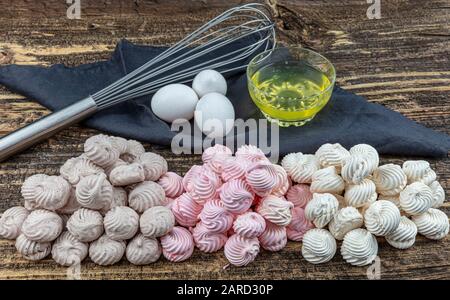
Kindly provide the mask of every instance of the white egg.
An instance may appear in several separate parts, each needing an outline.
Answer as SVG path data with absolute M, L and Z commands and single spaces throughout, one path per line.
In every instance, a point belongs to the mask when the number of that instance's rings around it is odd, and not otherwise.
M 188 120 L 192 118 L 198 101 L 198 97 L 194 90 L 187 86 L 182 84 L 170 84 L 163 87 L 156 92 L 152 98 L 151 104 L 151 108 L 154 114 L 161 119 L 167 122 L 172 122 L 178 119 L 184 119 Z
M 203 70 L 195 76 L 194 81 L 193 79 L 192 87 L 200 98 L 209 93 L 216 92 L 226 96 L 227 88 L 227 83 L 224 77 L 218 72 L 214 70 Z
M 195 121 L 197 125 L 204 134 L 211 138 L 215 138 L 222 137 L 229 133 L 233 129 L 235 117 L 234 107 L 228 98 L 219 93 L 209 93 L 202 97 L 197 104 L 195 111 Z

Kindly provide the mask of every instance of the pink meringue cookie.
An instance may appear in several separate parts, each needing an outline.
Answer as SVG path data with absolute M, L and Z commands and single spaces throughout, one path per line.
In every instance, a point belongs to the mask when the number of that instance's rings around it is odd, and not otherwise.
M 240 147 L 236 150 L 235 156 L 238 158 L 242 158 L 248 161 L 253 162 L 264 161 L 268 161 L 268 160 L 264 153 L 257 147 L 253 145 L 244 145 Z
M 228 261 L 232 264 L 236 266 L 245 266 L 254 261 L 259 252 L 260 248 L 259 242 L 257 238 L 253 238 L 249 239 L 241 236 L 237 234 L 230 237 L 227 241 L 224 247 L 224 253 Z
M 222 183 L 220 177 L 216 173 L 212 171 L 207 168 L 203 168 L 201 172 L 193 179 L 192 188 L 189 192 L 194 200 L 200 204 L 204 204 L 207 201 L 218 197 L 218 189 Z
M 246 212 L 251 206 L 253 202 L 255 196 L 249 184 L 247 184 L 244 180 L 240 179 L 234 179 L 221 186 L 219 195 L 225 209 L 234 214 L 240 214 Z
M 247 169 L 246 176 L 246 181 L 252 188 L 256 194 L 263 197 L 269 195 L 272 190 L 278 183 L 277 171 L 273 164 L 267 161 L 261 161 L 253 164 Z
M 287 236 L 289 240 L 296 241 L 302 241 L 304 234 L 309 230 L 314 228 L 313 223 L 306 219 L 305 214 L 304 208 L 297 206 L 291 210 L 292 216 L 292 220 L 290 224 L 286 228 Z
M 214 199 L 205 203 L 203 209 L 199 215 L 199 218 L 205 227 L 211 232 L 218 233 L 227 231 L 232 227 L 233 223 L 234 216 L 224 208 L 223 203 L 218 199 Z
M 195 178 L 202 172 L 203 168 L 203 166 L 197 165 L 193 165 L 186 173 L 183 178 L 182 183 L 183 186 L 185 191 L 188 192 L 192 191 L 193 187 L 193 183 Z
M 171 209 L 173 213 L 178 224 L 188 227 L 195 226 L 198 220 L 198 216 L 202 210 L 203 206 L 194 201 L 191 196 L 187 193 L 183 193 L 182 195 L 175 199 L 172 205 L 171 204 Z
M 205 164 L 210 162 L 217 153 L 222 154 L 226 156 L 232 156 L 232 150 L 227 147 L 223 145 L 219 144 L 215 144 L 215 145 L 204 150 L 202 156 L 202 160 Z
M 277 225 L 282 226 L 286 226 L 290 223 L 292 219 L 291 210 L 294 206 L 292 203 L 283 198 L 274 196 L 270 195 L 263 198 L 259 204 L 256 208 L 256 211 L 261 215 L 268 221 Z
M 224 162 L 228 159 L 232 157 L 232 156 L 227 153 L 216 153 L 211 159 L 209 162 L 204 165 L 206 167 L 210 169 L 215 172 L 215 173 L 220 175 L 222 172 Z
M 223 233 L 216 233 L 212 232 L 203 225 L 204 224 L 200 222 L 191 230 L 196 247 L 201 251 L 206 253 L 210 253 L 215 252 L 221 249 L 225 244 L 227 240 L 227 235 Z
M 285 247 L 287 243 L 286 227 L 277 225 L 270 222 L 266 222 L 266 227 L 263 233 L 259 237 L 259 241 L 262 248 L 266 250 L 276 252 L 274 251 L 279 251 Z
M 274 165 L 275 168 L 277 173 L 277 183 L 276 185 L 271 192 L 271 194 L 279 197 L 283 197 L 287 192 L 291 186 L 292 182 L 290 178 L 284 168 L 279 165 Z
M 176 226 L 167 234 L 161 238 L 161 242 L 162 252 L 165 258 L 173 262 L 179 262 L 183 261 L 187 259 L 192 255 L 194 248 L 194 242 L 193 238 L 191 234 L 187 229 L 182 227 Z
M 183 178 L 177 174 L 173 172 L 168 172 L 163 175 L 162 175 L 158 181 L 158 184 L 164 189 L 166 196 L 167 197 L 172 198 L 176 198 L 181 195 L 184 191 L 184 188 L 182 182 Z
M 221 177 L 224 182 L 231 181 L 229 180 L 236 179 L 245 179 L 245 177 L 246 171 L 250 163 L 250 162 L 244 159 L 240 158 L 233 157 L 229 157 L 223 162 L 222 167 Z
M 264 231 L 266 227 L 266 221 L 262 216 L 257 213 L 253 212 L 248 212 L 241 215 L 236 218 L 233 224 L 233 229 L 235 233 L 243 237 L 248 238 L 252 238 L 259 237 Z
M 296 184 L 292 186 L 291 186 L 285 195 L 287 200 L 293 203 L 295 207 L 300 207 L 304 208 L 307 204 L 312 198 L 313 196 L 311 192 L 310 191 L 310 186 L 306 184 Z

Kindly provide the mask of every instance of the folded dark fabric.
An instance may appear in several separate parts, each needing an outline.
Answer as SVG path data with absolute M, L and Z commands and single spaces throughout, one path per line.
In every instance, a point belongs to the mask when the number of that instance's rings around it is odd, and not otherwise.
M 313 153 L 321 144 L 338 142 L 348 148 L 359 143 L 372 144 L 381 154 L 438 157 L 446 157 L 450 147 L 450 136 L 427 128 L 379 104 L 370 103 L 364 98 L 336 87 L 328 104 L 311 122 L 301 127 L 279 128 L 280 138 L 279 144 L 281 155 L 291 152 Z M 59 110 L 99 90 L 140 66 L 166 49 L 162 47 L 140 46 L 123 40 L 117 46 L 110 60 L 73 67 L 67 67 L 63 65 L 56 65 L 49 67 L 11 65 L 0 67 L 0 83 L 12 90 L 37 101 L 51 110 Z M 126 102 L 97 113 L 85 121 L 84 125 L 116 135 L 162 145 L 169 145 L 175 133 L 170 130 L 170 125 L 159 119 L 153 114 L 150 108 L 151 95 Z M 246 119 L 261 116 L 248 94 L 245 71 L 227 75 L 228 89 L 227 97 L 232 101 L 236 111 L 236 118 Z

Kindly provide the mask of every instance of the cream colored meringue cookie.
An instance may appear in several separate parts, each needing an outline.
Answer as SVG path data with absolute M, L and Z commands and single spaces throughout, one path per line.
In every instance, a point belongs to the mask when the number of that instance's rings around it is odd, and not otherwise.
M 349 205 L 357 208 L 365 206 L 370 204 L 376 201 L 377 197 L 376 188 L 375 184 L 369 179 L 365 179 L 358 184 L 351 184 L 347 185 L 344 196 L 345 202 Z
M 331 221 L 330 220 L 329 226 L 329 230 L 336 240 L 341 240 L 344 238 L 345 234 L 354 229 L 361 227 L 363 224 L 363 215 L 355 208 L 350 206 L 348 207 L 341 208 Z
M 377 236 L 384 236 L 389 234 L 395 231 L 399 225 L 401 217 L 399 209 L 392 202 L 385 200 L 378 200 L 370 205 L 368 209 L 364 212 L 364 223 L 367 230 L 373 234 Z
M 373 147 L 367 144 L 360 144 L 353 146 L 349 151 L 351 155 L 361 155 L 367 159 L 369 168 L 369 173 L 372 174 L 379 164 L 379 156 L 377 150 Z
M 68 230 L 74 237 L 82 242 L 91 242 L 95 240 L 100 237 L 103 233 L 104 229 L 103 222 L 103 218 L 99 212 L 85 208 L 81 208 L 74 212 L 67 222 L 66 226 Z
M 318 159 L 320 163 L 321 167 L 326 168 L 326 167 L 335 166 L 337 173 L 340 173 L 342 165 L 343 160 L 350 155 L 349 151 L 347 150 L 338 143 L 333 144 L 327 143 L 321 146 L 316 152 L 315 155 Z
M 438 208 L 442 206 L 445 201 L 445 192 L 441 185 L 438 181 L 434 181 L 428 186 L 431 188 L 433 196 L 433 200 L 432 207 L 434 208 Z
M 268 221 L 277 225 L 282 226 L 286 226 L 290 224 L 292 217 L 291 210 L 294 206 L 292 203 L 283 198 L 278 197 L 271 195 L 263 198 L 259 204 L 256 208 L 256 211 L 261 215 Z
M 76 185 L 82 178 L 90 175 L 99 174 L 104 172 L 102 168 L 98 166 L 86 157 L 87 156 L 82 155 L 77 157 L 71 158 L 64 163 L 60 168 L 60 172 L 61 176 L 67 180 L 71 185 Z
M 449 231 L 449 222 L 448 217 L 443 211 L 434 208 L 430 208 L 424 213 L 420 215 L 412 216 L 412 221 L 416 224 L 418 232 L 422 235 L 429 239 L 436 240 L 442 239 L 446 237 Z
M 27 178 L 24 182 L 21 188 L 21 193 L 25 201 L 25 207 L 28 209 L 44 208 L 50 210 L 55 210 L 63 207 L 68 201 L 70 194 L 71 186 L 63 177 L 57 176 L 50 176 L 43 174 L 38 174 Z
M 85 259 L 88 253 L 88 244 L 81 242 L 77 239 L 69 232 L 65 230 L 58 238 L 53 245 L 51 253 L 54 261 L 63 266 L 71 266 L 79 264 Z
M 307 231 L 303 237 L 302 249 L 301 249 L 303 257 L 309 262 L 314 264 L 318 264 L 327 262 L 331 260 L 334 256 L 336 252 L 337 248 L 336 240 L 334 238 L 328 230 L 315 228 Z
M 357 266 L 362 266 L 371 264 L 375 259 L 378 253 L 378 244 L 376 238 L 368 231 L 364 229 L 359 228 L 349 231 L 345 236 L 340 250 L 343 257 L 346 262 L 352 265 Z
M 332 219 L 337 212 L 339 204 L 337 199 L 333 195 L 328 193 L 323 194 L 313 193 L 313 199 L 305 206 L 305 215 L 308 220 L 313 222 L 314 225 L 318 228 L 322 228 L 326 226 Z
M 164 206 L 166 203 L 166 199 L 164 189 L 158 184 L 154 182 L 150 181 L 144 181 L 144 182 L 137 184 L 129 194 L 128 200 L 129 206 L 139 213 L 142 213 L 146 210 L 152 207 L 157 206 Z
M 124 165 L 116 167 L 111 171 L 109 175 L 109 179 L 112 185 L 117 186 L 125 186 L 141 182 L 145 180 L 144 168 L 140 164 L 136 163 L 132 163 L 128 165 Z
M 137 234 L 128 244 L 126 248 L 126 257 L 129 262 L 135 265 L 145 265 L 156 262 L 160 257 L 162 252 L 160 244 L 156 238 L 152 238 L 146 237 L 142 234 Z
M 44 258 L 50 254 L 51 250 L 51 242 L 46 242 L 42 243 L 29 240 L 21 233 L 16 240 L 15 245 L 18 252 L 26 259 L 34 261 L 40 260 Z
M 342 168 L 341 173 L 342 178 L 348 183 L 353 184 L 358 184 L 364 181 L 372 172 L 371 168 L 371 164 L 368 159 L 368 158 L 362 155 L 358 154 L 354 154 L 347 157 L 343 160 L 343 164 Z
M 128 204 L 128 197 L 127 193 L 125 189 L 121 187 L 113 187 L 113 195 L 112 202 L 103 207 L 100 211 L 101 214 L 104 215 L 112 208 L 118 206 L 127 206 Z
M 132 209 L 128 207 L 124 206 L 118 206 L 113 208 L 105 215 L 104 220 L 104 224 L 105 234 L 110 238 L 114 240 L 127 240 L 132 238 L 137 232 L 139 228 L 139 215 Z
M 70 195 L 68 200 L 65 206 L 55 211 L 59 214 L 71 214 L 73 213 L 80 208 L 81 208 L 81 204 L 77 201 L 76 196 L 75 188 L 72 187 L 70 191 Z
M 145 174 L 145 180 L 150 181 L 156 181 L 163 175 L 167 172 L 168 168 L 167 161 L 161 156 L 155 153 L 149 152 L 145 152 L 138 157 L 135 161 L 143 166 Z
M 21 228 L 23 223 L 29 214 L 29 211 L 23 207 L 19 206 L 15 206 L 8 209 L 3 213 L 0 219 L 0 237 L 7 239 L 16 239 L 21 233 Z
M 304 154 L 300 152 L 295 153 L 291 153 L 285 156 L 282 161 L 281 164 L 293 181 L 297 183 L 311 183 L 313 173 L 317 171 L 320 167 L 319 161 L 314 155 L 308 154 Z
M 376 191 L 380 194 L 389 196 L 393 196 L 399 194 L 403 190 L 407 183 L 407 178 L 401 167 L 397 165 L 393 164 L 387 164 L 381 166 L 374 171 L 372 179 L 376 186 Z
M 42 209 L 38 209 L 30 213 L 24 221 L 21 230 L 27 239 L 41 243 L 50 242 L 54 240 L 59 236 L 62 231 L 63 227 L 63 222 L 59 215 L 54 212 Z
M 385 236 L 386 241 L 392 246 L 399 249 L 406 249 L 412 247 L 415 242 L 415 240 L 417 233 L 417 228 L 414 222 L 402 215 L 399 225 L 396 230 L 389 234 Z
M 135 161 L 138 157 L 144 153 L 145 153 L 145 149 L 143 145 L 139 142 L 135 140 L 127 140 L 127 148 L 125 152 L 121 153 L 120 158 L 124 161 L 128 163 L 131 163 Z
M 120 261 L 124 254 L 126 249 L 126 243 L 123 241 L 118 241 L 110 239 L 108 236 L 104 235 L 97 240 L 91 243 L 89 247 L 89 256 L 91 260 L 95 263 L 99 265 L 105 266 L 112 265 Z
M 315 172 L 312 176 L 312 182 L 309 190 L 313 193 L 323 193 L 340 194 L 344 191 L 345 185 L 344 181 L 341 176 L 338 175 L 334 166 L 330 166 L 319 170 Z
M 120 153 L 114 145 L 113 140 L 108 136 L 101 134 L 90 137 L 86 140 L 84 146 L 84 150 L 86 157 L 92 161 L 96 164 L 102 167 L 106 167 L 114 163 L 119 157 Z
M 152 238 L 160 237 L 166 234 L 172 230 L 175 225 L 175 218 L 171 210 L 163 206 L 156 206 L 146 210 L 140 217 L 140 229 L 142 233 L 145 237 Z
M 403 162 L 402 168 L 407 177 L 409 184 L 416 182 L 421 182 L 427 185 L 431 184 L 432 182 L 436 180 L 436 174 L 431 168 L 429 162 L 422 160 L 412 160 Z
M 421 182 L 414 182 L 406 187 L 400 194 L 400 205 L 403 211 L 410 215 L 419 215 L 425 213 L 432 205 L 434 201 L 433 197 L 433 193 L 430 187 Z
M 76 187 L 76 191 L 75 191 L 77 200 L 80 204 L 83 207 L 96 210 L 100 210 L 106 206 L 109 206 L 112 201 L 113 197 L 113 188 L 107 179 L 105 174 L 97 174 L 95 175 L 90 175 L 83 178 L 79 182 Z

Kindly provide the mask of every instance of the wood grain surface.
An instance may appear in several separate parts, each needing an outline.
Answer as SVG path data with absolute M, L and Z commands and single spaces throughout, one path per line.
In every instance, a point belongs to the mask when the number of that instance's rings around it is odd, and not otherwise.
M 286 44 L 299 44 L 316 49 L 333 61 L 337 69 L 339 85 L 349 90 L 397 111 L 426 126 L 450 134 L 450 4 L 448 0 L 398 0 L 382 1 L 382 19 L 370 20 L 365 16 L 368 5 L 365 0 L 326 1 L 322 0 L 270 0 L 269 3 L 276 19 L 280 41 Z M 108 58 L 116 43 L 122 38 L 138 43 L 160 45 L 170 45 L 212 17 L 226 9 L 246 1 L 192 0 L 139 1 L 113 0 L 82 0 L 81 20 L 69 20 L 66 16 L 67 5 L 62 1 L 0 0 L 0 64 L 15 63 L 19 64 L 46 65 L 61 63 L 71 66 Z M 315 266 L 306 262 L 300 255 L 301 243 L 290 243 L 283 251 L 276 253 L 262 252 L 254 263 L 244 268 L 226 267 L 227 261 L 222 253 L 207 255 L 196 251 L 191 259 L 182 263 L 169 263 L 163 259 L 151 266 L 135 267 L 124 261 L 112 267 L 100 267 L 87 260 L 81 267 L 82 279 L 343 279 L 367 278 L 367 267 L 353 267 L 345 263 L 339 253 L 330 263 Z M 57 174 L 60 166 L 65 160 L 81 153 L 84 139 L 98 132 L 75 125 L 35 147 L 0 164 L 0 212 L 22 202 L 19 190 L 25 177 L 38 173 Z M 450 279 L 450 243 L 448 237 L 441 241 L 431 241 L 419 236 L 414 248 L 403 251 L 394 249 L 380 238 L 381 279 Z M 48 259 L 38 262 L 28 262 L 16 254 L 13 241 L 0 240 L 0 279 L 66 278 L 67 270 Z M 0 135 L 5 134 L 47 114 L 47 110 L 34 102 L 0 86 Z M 191 165 L 200 161 L 199 156 L 175 156 L 167 149 L 154 145 L 146 145 L 147 149 L 161 154 L 167 158 L 170 169 L 183 174 Z M 450 189 L 450 158 L 430 160 L 448 197 Z M 382 161 L 399 163 L 412 157 L 382 157 Z M 448 201 L 442 209 L 450 214 Z

